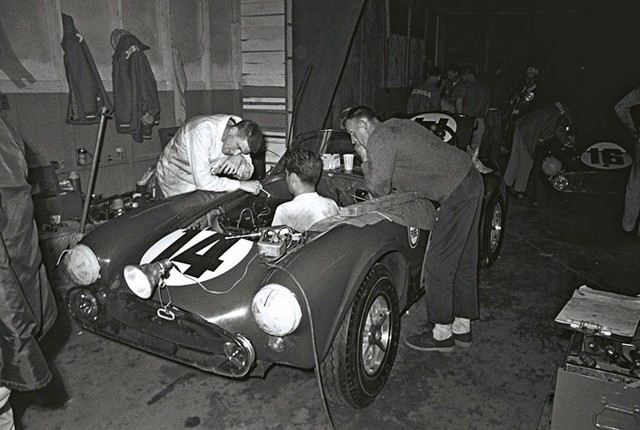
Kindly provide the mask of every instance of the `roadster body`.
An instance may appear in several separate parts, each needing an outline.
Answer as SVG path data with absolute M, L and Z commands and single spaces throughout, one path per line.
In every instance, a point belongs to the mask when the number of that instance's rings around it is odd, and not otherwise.
M 95 228 L 64 256 L 64 265 L 74 285 L 67 293 L 67 305 L 72 316 L 84 328 L 136 348 L 216 374 L 230 377 L 261 376 L 274 363 L 308 369 L 318 368 L 328 400 L 353 407 L 363 407 L 372 402 L 383 387 L 392 368 L 399 340 L 400 316 L 423 293 L 419 280 L 434 210 L 433 204 L 412 194 L 395 194 L 368 201 L 365 196 L 363 179 L 357 161 L 353 171 L 347 173 L 341 165 L 324 171 L 317 191 L 339 203 L 340 214 L 317 223 L 307 232 L 296 232 L 285 226 L 270 226 L 276 205 L 291 199 L 285 183 L 282 162 L 262 182 L 265 191 L 256 196 L 242 192 L 220 193 L 197 191 L 143 204 Z M 485 206 L 483 210 L 481 264 L 495 260 L 500 249 L 504 216 L 504 185 L 497 174 L 485 175 Z M 323 130 L 302 135 L 292 144 L 293 148 L 303 147 L 324 154 L 354 153 L 349 135 L 345 131 Z

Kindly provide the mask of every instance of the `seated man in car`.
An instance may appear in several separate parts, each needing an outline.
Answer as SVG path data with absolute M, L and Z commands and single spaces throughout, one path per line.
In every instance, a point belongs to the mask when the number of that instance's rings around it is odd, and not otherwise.
M 285 164 L 286 180 L 289 191 L 294 195 L 294 199 L 277 207 L 273 220 L 271 225 L 286 225 L 298 231 L 305 231 L 316 222 L 328 217 L 338 214 L 339 210 L 335 201 L 317 194 L 316 187 L 322 172 L 323 163 L 319 155 L 307 150 L 302 149 L 286 152 L 285 157 Z

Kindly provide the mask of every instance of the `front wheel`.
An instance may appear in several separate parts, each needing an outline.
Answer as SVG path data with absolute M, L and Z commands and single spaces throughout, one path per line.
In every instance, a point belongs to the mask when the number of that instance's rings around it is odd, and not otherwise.
M 504 227 L 506 216 L 506 208 L 505 199 L 497 189 L 492 195 L 486 208 L 487 211 L 482 222 L 481 229 L 481 262 L 483 266 L 489 266 L 494 263 L 498 256 L 503 243 Z
M 377 263 L 367 275 L 356 295 L 349 314 L 344 319 L 337 333 L 329 352 L 320 365 L 320 371 L 326 396 L 329 401 L 346 406 L 361 408 L 372 403 L 384 386 L 391 371 L 397 350 L 400 327 L 399 305 L 393 281 L 387 267 Z

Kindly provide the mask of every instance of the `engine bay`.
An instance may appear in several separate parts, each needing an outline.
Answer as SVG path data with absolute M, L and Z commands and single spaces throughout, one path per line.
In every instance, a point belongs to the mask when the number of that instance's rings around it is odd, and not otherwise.
M 284 177 L 265 182 L 263 191 L 257 195 L 247 194 L 225 205 L 219 206 L 191 224 L 188 228 L 199 229 L 209 228 L 220 233 L 233 236 L 255 234 L 271 225 L 277 206 L 293 199 L 293 195 L 288 191 Z M 333 199 L 341 208 L 369 199 L 368 194 L 364 189 L 364 183 L 363 179 L 354 175 L 325 171 L 322 176 L 317 186 L 317 192 L 322 196 Z

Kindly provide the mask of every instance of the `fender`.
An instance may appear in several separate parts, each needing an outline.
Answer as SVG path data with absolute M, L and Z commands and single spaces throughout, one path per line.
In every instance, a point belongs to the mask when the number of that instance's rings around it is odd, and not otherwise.
M 307 305 L 299 287 L 292 280 L 288 273 L 296 272 L 295 276 L 309 302 L 314 305 L 311 309 L 318 356 L 320 360 L 326 355 L 342 322 L 349 312 L 357 291 L 373 265 L 390 255 L 400 255 L 402 262 L 390 268 L 392 272 L 402 268 L 401 272 L 395 278 L 401 311 L 407 302 L 408 287 L 410 282 L 409 264 L 398 251 L 399 247 L 397 241 L 378 242 L 380 236 L 363 230 L 380 228 L 379 224 L 364 227 L 340 226 L 331 231 L 333 238 L 326 237 L 321 241 L 312 242 L 305 245 L 305 252 L 297 252 L 276 268 L 265 281 L 265 283 L 276 283 L 287 286 L 298 296 L 303 312 L 303 321 L 297 331 L 288 336 L 293 343 L 308 342 L 310 329 Z M 357 257 L 351 253 L 345 252 L 340 255 L 335 254 L 335 240 L 339 239 L 347 243 L 357 238 L 362 241 L 363 236 L 368 243 L 363 246 L 363 252 Z M 312 369 L 315 365 L 311 349 L 297 348 L 297 365 Z M 428 234 L 421 234 L 417 248 L 425 250 Z M 331 279 L 344 279 L 348 270 L 347 282 L 342 285 L 334 285 Z M 385 221 L 386 228 L 404 228 Z M 319 278 L 323 278 L 322 285 L 315 283 Z M 309 269 L 303 272 L 297 269 L 302 267 Z M 286 351 L 278 356 L 281 361 Z M 319 271 L 323 272 L 323 276 L 318 276 Z M 332 273 L 328 277 L 329 267 Z M 407 237 L 406 242 L 408 247 L 409 241 Z

